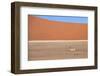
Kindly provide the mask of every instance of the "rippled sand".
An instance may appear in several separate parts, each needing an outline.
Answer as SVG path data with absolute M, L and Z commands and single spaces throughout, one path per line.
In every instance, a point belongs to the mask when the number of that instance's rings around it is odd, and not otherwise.
M 86 40 L 78 40 L 80 41 L 76 40 L 70 40 L 72 41 L 67 40 L 65 41 L 37 41 L 39 42 L 35 41 L 29 41 L 28 46 L 28 59 L 29 61 L 34 60 L 48 60 L 63 59 L 72 59 L 87 58 L 88 56 L 88 41 Z

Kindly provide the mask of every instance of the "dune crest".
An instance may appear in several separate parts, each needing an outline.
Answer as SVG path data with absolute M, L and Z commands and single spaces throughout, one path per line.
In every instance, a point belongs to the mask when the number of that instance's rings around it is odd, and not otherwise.
M 63 22 L 51 21 L 44 19 L 33 16 L 29 15 L 31 16 L 28 16 L 28 39 L 31 40 L 87 40 L 88 36 L 87 33 L 88 35 L 88 28 L 87 24 L 75 23 Z

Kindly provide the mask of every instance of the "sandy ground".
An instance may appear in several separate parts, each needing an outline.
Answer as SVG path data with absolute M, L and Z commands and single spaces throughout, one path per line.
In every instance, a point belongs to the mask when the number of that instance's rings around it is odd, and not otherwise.
M 35 41 L 29 41 L 28 46 L 28 59 L 29 61 L 34 60 L 48 60 L 63 59 L 74 59 L 78 58 L 76 59 L 83 58 L 87 58 L 88 56 L 88 44 L 87 40 L 78 40 L 80 41 L 76 40 L 66 41 L 68 40 L 64 41 L 48 41 L 50 42 L 46 41 L 37 41 L 39 42 Z

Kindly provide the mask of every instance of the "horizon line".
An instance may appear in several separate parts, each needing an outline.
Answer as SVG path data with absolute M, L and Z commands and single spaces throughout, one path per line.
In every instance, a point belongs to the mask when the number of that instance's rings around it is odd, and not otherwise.
M 70 42 L 71 41 L 76 42 L 79 41 L 77 42 L 84 41 L 89 41 L 87 40 L 30 40 L 27 42 Z
M 47 15 L 49 16 L 43 15 L 38 15 L 40 16 L 36 15 L 38 16 L 33 15 L 31 15 L 42 19 L 46 19 L 50 21 L 54 21 L 65 22 L 78 23 L 83 23 L 81 24 L 85 23 L 83 24 L 88 24 L 88 17 L 82 17 L 78 16 L 80 17 L 76 16 L 53 16 Z

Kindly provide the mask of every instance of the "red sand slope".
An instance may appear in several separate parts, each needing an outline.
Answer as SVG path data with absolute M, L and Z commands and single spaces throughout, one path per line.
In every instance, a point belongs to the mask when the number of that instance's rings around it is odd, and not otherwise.
M 55 21 L 51 21 L 44 19 L 33 16 L 28 16 L 28 22 L 29 20 L 28 26 L 28 30 L 29 40 L 87 40 L 88 28 L 87 24 L 73 23 L 59 22 Z

